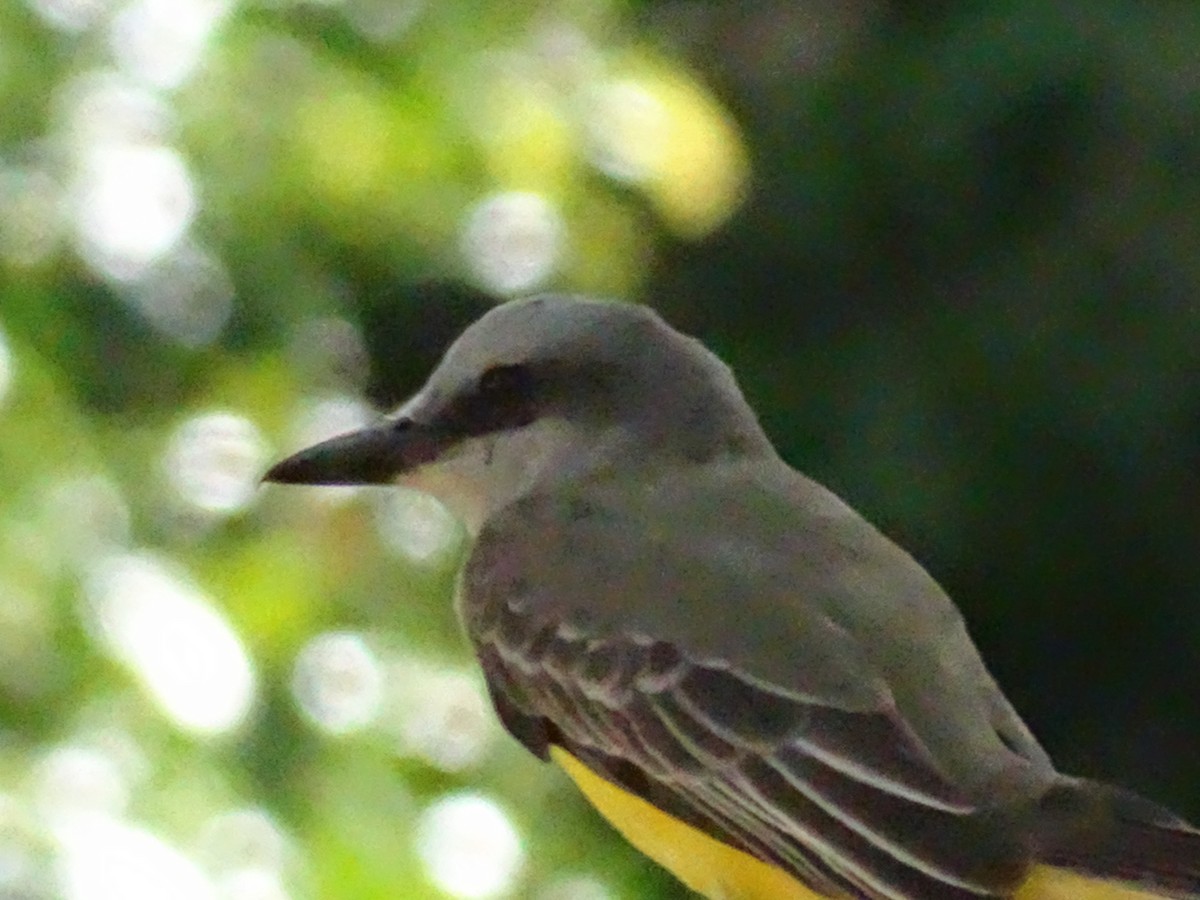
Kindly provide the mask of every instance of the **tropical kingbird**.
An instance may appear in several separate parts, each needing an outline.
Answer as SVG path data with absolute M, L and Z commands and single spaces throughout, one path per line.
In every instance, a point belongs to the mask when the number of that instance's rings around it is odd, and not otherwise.
M 644 307 L 546 295 L 501 305 L 484 315 L 455 341 L 421 390 L 382 423 L 306 449 L 270 469 L 267 480 L 306 484 L 405 484 L 430 491 L 462 518 L 474 541 L 459 581 L 456 607 L 484 671 L 495 708 L 508 731 L 539 758 L 558 762 L 595 807 L 633 844 L 710 900 L 979 900 L 1125 900 L 1148 897 L 1200 898 L 1200 833 L 1170 812 L 1124 789 L 1060 774 L 989 675 L 952 601 L 918 563 L 829 491 L 791 468 L 778 456 L 723 362 Z

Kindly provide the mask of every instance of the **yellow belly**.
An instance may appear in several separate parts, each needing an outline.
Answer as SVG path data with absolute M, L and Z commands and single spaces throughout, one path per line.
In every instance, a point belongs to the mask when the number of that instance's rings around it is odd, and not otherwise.
M 719 841 L 659 810 L 647 802 L 594 774 L 577 759 L 558 747 L 551 747 L 552 757 L 569 775 L 592 805 L 637 849 L 667 869 L 692 890 L 711 900 L 822 900 L 823 895 L 816 894 L 779 869 Z
M 551 747 L 551 756 L 568 774 L 591 804 L 637 849 L 670 871 L 692 890 L 711 900 L 829 900 L 824 895 L 815 893 L 783 871 L 719 841 L 661 811 L 645 801 L 598 776 L 562 748 Z M 1161 900 L 1163 895 L 1144 892 L 1110 882 L 1102 882 L 1050 867 L 1035 867 L 1012 900 Z
M 1041 866 L 1035 868 L 1014 896 L 1014 900 L 1163 900 L 1167 895 L 1142 891 L 1114 882 L 1093 880 L 1064 870 Z

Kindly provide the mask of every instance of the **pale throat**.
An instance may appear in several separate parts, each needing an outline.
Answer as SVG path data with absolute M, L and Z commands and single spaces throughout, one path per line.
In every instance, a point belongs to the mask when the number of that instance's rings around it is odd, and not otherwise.
M 583 453 L 578 443 L 580 432 L 560 420 L 541 420 L 519 431 L 473 438 L 454 448 L 441 458 L 396 478 L 396 484 L 431 494 L 459 519 L 472 537 L 476 537 L 489 516 L 558 473 L 572 468 Z
M 484 487 L 472 478 L 449 470 L 445 467 L 433 464 L 399 476 L 394 482 L 398 485 L 431 494 L 454 516 L 462 523 L 472 538 L 477 536 L 486 518 L 489 508 Z

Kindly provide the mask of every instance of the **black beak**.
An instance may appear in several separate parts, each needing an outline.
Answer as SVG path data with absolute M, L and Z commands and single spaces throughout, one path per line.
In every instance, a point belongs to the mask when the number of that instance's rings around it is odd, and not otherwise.
M 272 466 L 263 477 L 263 481 L 290 484 L 321 485 L 375 485 L 388 483 L 397 477 L 437 458 L 445 444 L 435 433 L 407 419 L 399 419 L 335 437 L 305 449 Z

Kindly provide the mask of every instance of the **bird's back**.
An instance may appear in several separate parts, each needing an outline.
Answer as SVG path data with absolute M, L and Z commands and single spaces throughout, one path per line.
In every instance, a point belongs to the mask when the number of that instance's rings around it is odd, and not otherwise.
M 772 457 L 672 469 L 639 478 L 602 475 L 533 495 L 489 529 L 492 539 L 532 554 L 530 568 L 563 582 L 550 603 L 587 612 L 608 628 L 639 628 L 644 634 L 750 671 L 759 679 L 849 709 L 872 708 L 886 694 L 935 756 L 949 779 L 967 788 L 1014 764 L 1048 774 L 1050 760 L 1008 704 L 984 666 L 953 603 L 918 563 L 833 493 Z
M 1058 776 L 985 671 L 952 604 L 917 564 L 832 494 L 772 458 L 673 468 L 668 474 L 601 473 L 527 496 L 485 525 L 464 575 L 463 614 L 507 725 L 537 753 L 557 743 L 616 780 L 633 765 L 652 773 L 644 788 L 659 808 L 676 809 L 728 842 L 750 846 L 836 889 L 875 880 L 918 883 L 921 897 L 1005 896 L 1029 863 L 1019 828 L 1023 809 Z M 846 837 L 825 856 L 807 843 L 800 805 L 770 795 L 779 779 L 823 816 L 838 803 L 854 808 L 836 823 Z M 708 728 L 730 751 L 716 774 L 699 731 Z M 1002 795 L 1012 809 L 988 805 Z

